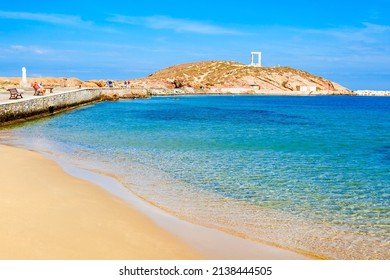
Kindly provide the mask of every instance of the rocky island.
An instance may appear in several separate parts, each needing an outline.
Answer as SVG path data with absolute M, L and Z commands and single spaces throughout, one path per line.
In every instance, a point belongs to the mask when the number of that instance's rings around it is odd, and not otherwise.
M 337 93 L 340 94 L 352 94 L 350 90 L 332 81 L 316 76 L 304 71 L 288 67 L 256 67 L 236 62 L 228 61 L 205 61 L 175 65 L 156 72 L 144 78 L 134 80 L 133 84 L 140 87 L 153 88 L 177 89 L 185 93 L 286 93 L 286 94 L 315 92 L 325 94 Z

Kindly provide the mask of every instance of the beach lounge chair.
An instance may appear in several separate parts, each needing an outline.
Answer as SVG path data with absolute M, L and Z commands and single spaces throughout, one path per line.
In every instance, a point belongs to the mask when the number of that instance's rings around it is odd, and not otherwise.
M 23 98 L 22 96 L 22 92 L 17 92 L 19 91 L 15 88 L 12 88 L 7 90 L 10 92 L 10 98 L 8 99 L 17 99 L 18 97 Z

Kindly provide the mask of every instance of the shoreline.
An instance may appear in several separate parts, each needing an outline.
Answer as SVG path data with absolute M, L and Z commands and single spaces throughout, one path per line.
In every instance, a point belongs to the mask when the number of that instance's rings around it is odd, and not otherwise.
M 75 167 L 51 155 L 44 154 L 34 151 L 30 151 L 0 144 L 0 150 L 5 154 L 18 154 L 19 158 L 29 154 L 40 161 L 44 161 L 53 168 L 60 168 L 72 181 L 76 179 L 81 181 L 76 186 L 87 185 L 95 190 L 89 190 L 93 198 L 96 193 L 103 195 L 105 200 L 114 200 L 119 203 L 114 207 L 122 207 L 123 203 L 130 207 L 144 223 L 151 223 L 154 231 L 160 232 L 154 237 L 160 248 L 160 252 L 155 252 L 145 259 L 241 259 L 282 259 L 286 260 L 301 259 L 311 259 L 305 256 L 283 249 L 243 239 L 229 234 L 190 223 L 173 216 L 150 204 L 137 197 L 115 179 L 111 177 Z M 148 227 L 142 224 L 137 226 L 137 230 L 148 231 Z M 16 180 L 8 174 L 4 174 L 9 182 Z M 22 209 L 27 205 L 19 205 L 22 212 L 29 213 L 28 209 Z M 136 246 L 147 246 L 140 239 Z M 162 248 L 170 243 L 168 253 Z M 16 224 L 21 231 L 24 225 Z M 0 162 L 2 166 L 6 165 L 2 158 Z M 54 254 L 52 257 L 47 256 L 48 259 L 57 258 Z M 65 210 L 69 206 L 62 202 Z M 0 255 L 0 259 L 4 259 L 4 252 Z M 70 219 L 64 212 L 64 219 Z M 11 206 L 13 202 L 11 198 L 8 202 Z M 41 240 L 41 245 L 44 246 L 45 240 Z M 31 166 L 40 166 L 31 162 Z M 34 179 L 28 183 L 34 185 Z M 3 194 L 1 199 L 8 199 Z M 128 237 L 128 232 L 121 232 Z M 63 188 L 58 192 L 66 192 Z M 9 247 L 13 247 L 11 243 L 7 243 Z M 7 226 L 3 222 L 2 227 Z M 61 178 L 67 177 L 62 174 Z M 5 218 L 0 215 L 1 220 Z M 61 227 L 61 222 L 57 221 Z M 56 180 L 55 175 L 52 179 Z M 91 209 L 83 209 L 89 211 Z

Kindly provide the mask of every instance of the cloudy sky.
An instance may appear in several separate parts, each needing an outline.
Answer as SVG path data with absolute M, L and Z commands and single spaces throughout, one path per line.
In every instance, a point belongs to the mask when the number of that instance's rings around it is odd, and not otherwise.
M 302 0 L 288 1 L 232 0 L 218 1 L 203 0 L 191 1 L 105 1 L 101 0 L 87 1 L 49 1 L 13 0 L 0 3 L 0 76 L 21 76 L 21 67 L 26 66 L 28 76 L 77 77 L 84 80 L 93 79 L 127 79 L 146 76 L 160 69 L 176 64 L 208 60 L 226 60 L 249 63 L 250 51 L 262 51 L 264 66 L 288 66 L 304 70 L 332 80 L 354 90 L 365 89 L 390 90 L 390 0 L 352 1 L 331 0 L 323 1 Z

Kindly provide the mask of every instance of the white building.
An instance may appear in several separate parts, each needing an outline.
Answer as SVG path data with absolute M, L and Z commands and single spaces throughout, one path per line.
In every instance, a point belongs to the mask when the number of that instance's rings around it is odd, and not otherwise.
M 317 91 L 317 86 L 313 86 L 315 85 L 311 86 L 297 86 L 297 90 L 300 91 L 311 91 L 309 92 L 313 91 Z

